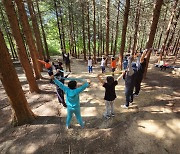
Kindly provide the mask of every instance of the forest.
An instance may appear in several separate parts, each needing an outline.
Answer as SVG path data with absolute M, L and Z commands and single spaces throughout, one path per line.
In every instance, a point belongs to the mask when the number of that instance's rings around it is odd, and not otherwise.
M 180 0 L 45 0 L 0 0 L 0 118 L 0 153 L 85 153 L 178 153 L 180 149 L 178 145 L 180 138 L 180 116 L 180 87 L 180 19 Z M 78 116 L 72 117 L 71 128 L 67 123 L 70 112 L 68 94 L 57 82 L 61 82 L 69 87 L 70 80 L 78 82 L 77 86 L 81 87 L 86 80 L 89 85 L 80 96 L 79 109 L 80 115 L 85 122 L 82 127 L 81 121 L 77 126 Z M 127 88 L 125 74 L 132 68 L 138 79 L 138 56 L 141 64 L 145 61 L 142 76 L 140 83 L 141 91 L 135 96 L 132 89 L 132 101 L 122 109 L 123 103 L 127 101 Z M 114 112 L 109 118 L 103 116 L 108 113 L 108 106 L 105 101 L 109 101 L 104 97 L 106 80 L 110 75 L 119 82 L 116 88 L 116 97 L 113 108 Z M 56 82 L 59 69 L 63 71 L 63 81 Z M 62 95 L 65 106 L 59 98 L 58 86 L 63 90 Z M 115 68 L 111 65 L 114 57 L 115 61 Z M 125 67 L 126 56 L 128 60 L 127 69 Z M 133 88 L 136 89 L 136 82 L 134 78 Z M 136 69 L 132 65 L 136 63 Z

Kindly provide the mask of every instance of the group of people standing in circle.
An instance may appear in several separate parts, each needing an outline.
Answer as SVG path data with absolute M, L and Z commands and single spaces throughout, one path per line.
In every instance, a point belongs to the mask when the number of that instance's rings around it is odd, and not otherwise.
M 142 54 L 137 56 L 137 61 L 133 63 L 133 57 L 132 56 L 126 57 L 127 61 L 127 63 L 124 62 L 123 65 L 124 69 L 118 77 L 117 79 L 114 79 L 114 75 L 116 72 L 116 59 L 112 57 L 111 61 L 112 75 L 107 76 L 106 81 L 105 81 L 101 78 L 106 74 L 105 71 L 105 63 L 107 59 L 108 58 L 102 58 L 101 64 L 102 72 L 97 77 L 102 84 L 102 85 L 105 89 L 105 95 L 104 97 L 106 109 L 104 114 L 103 114 L 106 119 L 108 119 L 115 116 L 114 109 L 114 100 L 116 99 L 116 95 L 115 88 L 121 78 L 123 78 L 125 82 L 125 95 L 126 101 L 124 105 L 122 105 L 122 107 L 128 109 L 129 105 L 132 104 L 134 96 L 139 94 L 141 82 L 142 82 L 144 70 L 145 70 L 146 62 L 146 56 L 152 51 L 148 50 L 145 50 Z M 59 102 L 63 104 L 63 106 L 67 108 L 66 128 L 68 129 L 70 127 L 70 123 L 73 115 L 74 113 L 78 122 L 82 128 L 84 127 L 84 123 L 81 116 L 80 107 L 80 103 L 79 94 L 83 91 L 89 86 L 90 82 L 88 82 L 84 79 L 76 78 L 70 78 L 68 77 L 69 73 L 65 76 L 64 75 L 65 71 L 64 71 L 62 66 L 62 62 L 58 61 L 58 64 L 56 64 L 52 63 L 56 70 L 56 74 L 53 74 L 53 70 L 51 73 L 52 68 L 48 67 L 50 66 L 45 63 L 49 63 L 49 61 L 44 62 L 40 60 L 39 61 L 39 62 L 44 63 L 45 67 L 48 69 L 48 73 L 53 83 L 56 85 L 57 89 L 57 93 Z M 71 72 L 69 56 L 69 54 L 64 54 L 63 52 L 63 59 L 66 65 L 66 72 L 68 68 L 70 73 Z M 88 62 L 88 72 L 91 73 L 92 71 L 92 61 L 91 57 L 89 57 Z M 64 80 L 69 80 L 68 85 L 68 86 L 64 85 Z M 79 82 L 83 83 L 81 86 L 77 87 L 77 82 Z M 66 103 L 64 97 L 64 96 L 64 92 L 66 95 Z

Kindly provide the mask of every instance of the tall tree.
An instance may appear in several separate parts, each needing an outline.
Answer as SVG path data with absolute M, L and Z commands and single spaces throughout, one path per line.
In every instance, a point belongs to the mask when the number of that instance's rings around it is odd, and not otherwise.
M 86 60 L 86 42 L 85 29 L 85 21 L 84 17 L 85 11 L 84 12 L 85 9 L 84 2 L 81 1 L 81 5 L 82 15 L 82 24 L 83 38 L 83 50 L 84 56 L 84 60 Z
M 27 15 L 25 10 L 23 1 L 21 0 L 15 0 L 15 1 L 17 5 L 18 10 L 21 23 L 22 23 L 22 27 L 26 40 L 28 46 L 30 51 L 31 57 L 33 62 L 33 66 L 36 78 L 36 79 L 40 79 L 42 77 L 40 73 L 41 64 L 40 63 L 39 64 L 37 60 L 39 57 L 35 43 L 32 33 L 31 28 L 29 24 Z
M 126 0 L 125 10 L 124 14 L 123 25 L 122 29 L 121 44 L 120 48 L 119 63 L 119 68 L 122 69 L 122 65 L 123 55 L 125 49 L 126 37 L 127 26 L 128 22 L 128 18 L 130 5 L 130 0 Z
M 96 62 L 96 4 L 95 0 L 93 0 L 93 49 L 94 59 L 95 64 Z
M 57 24 L 58 28 L 59 36 L 60 47 L 63 52 L 64 47 L 63 49 L 63 42 L 62 38 L 61 29 L 59 18 L 59 15 L 58 11 L 59 13 L 56 0 L 54 0 L 54 6 L 56 14 Z
M 155 8 L 154 9 L 153 14 L 153 18 L 151 26 L 149 35 L 148 40 L 146 44 L 146 49 L 148 49 L 149 51 L 150 47 L 151 49 L 154 41 L 154 39 L 158 23 L 161 10 L 162 4 L 163 4 L 163 0 L 156 0 Z M 147 55 L 146 64 L 146 66 L 144 74 L 144 78 L 146 77 L 148 65 L 150 57 L 151 51 L 149 55 Z
M 89 56 L 91 56 L 91 52 L 90 41 L 90 21 L 89 8 L 89 2 L 87 2 L 87 25 L 88 39 L 88 50 Z
M 34 121 L 35 116 L 29 107 L 23 91 L 19 80 L 9 54 L 8 51 L 7 47 L 4 40 L 3 35 L 0 28 L 0 43 L 1 41 L 0 50 L 0 73 L 2 77 L 1 81 L 8 96 L 10 103 L 11 106 L 13 110 L 13 124 L 16 125 L 21 125 L 32 122 L 33 119 Z
M 40 32 L 37 20 L 36 13 L 34 9 L 34 7 L 32 1 L 33 0 L 27 0 L 28 4 L 28 8 L 31 16 L 32 24 L 35 37 L 38 51 L 40 59 L 45 59 L 45 56 L 43 46 Z
M 114 44 L 113 55 L 114 57 L 117 51 L 117 46 L 119 31 L 119 22 L 120 10 L 120 6 L 121 0 L 119 0 L 118 5 L 117 11 L 117 15 L 116 19 L 117 17 L 116 22 L 116 28 L 115 39 Z
M 14 59 L 18 58 L 16 53 L 13 41 L 10 33 L 8 29 L 8 26 L 3 13 L 2 7 L 0 5 L 0 11 L 2 19 L 3 26 L 5 30 L 9 44 L 10 46 L 13 59 Z
M 106 55 L 109 55 L 109 27 L 110 15 L 109 11 L 110 7 L 110 0 L 106 0 Z
M 45 48 L 46 58 L 49 59 L 50 59 L 49 50 L 48 51 L 48 46 L 46 38 L 46 34 L 45 33 L 42 19 L 41 14 L 39 7 L 39 5 L 38 0 L 36 0 L 36 2 L 38 13 L 39 18 L 42 31 L 43 39 Z
M 138 2 L 136 10 L 135 25 L 134 40 L 134 42 L 132 52 L 131 54 L 134 55 L 135 50 L 136 52 L 137 46 L 138 35 L 139 23 L 140 16 L 141 4 L 141 0 L 138 0 Z
M 8 18 L 12 31 L 12 32 L 17 44 L 19 58 L 23 68 L 25 72 L 26 77 L 30 87 L 30 91 L 33 92 L 39 92 L 39 90 L 38 86 L 34 77 L 32 68 L 30 64 L 27 56 L 25 47 L 21 33 L 18 23 L 18 22 L 15 11 L 13 4 L 11 0 L 3 0 L 3 3 L 5 7 Z
M 179 0 L 174 0 L 173 10 L 172 11 L 168 25 L 166 30 L 165 37 L 163 42 L 162 49 L 160 55 L 160 60 L 162 60 L 162 56 L 163 56 L 165 48 L 166 48 L 166 45 L 170 31 L 170 28 L 172 24 L 176 9 L 178 1 Z

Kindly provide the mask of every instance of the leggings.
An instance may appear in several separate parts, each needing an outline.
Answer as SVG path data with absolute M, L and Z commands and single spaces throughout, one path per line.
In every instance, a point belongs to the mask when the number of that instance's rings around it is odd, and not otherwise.
M 67 115 L 66 122 L 66 126 L 70 126 L 70 124 L 72 117 L 73 113 L 74 113 L 78 122 L 81 126 L 82 127 L 84 127 L 84 123 L 83 123 L 80 111 L 80 107 L 76 108 L 67 107 Z

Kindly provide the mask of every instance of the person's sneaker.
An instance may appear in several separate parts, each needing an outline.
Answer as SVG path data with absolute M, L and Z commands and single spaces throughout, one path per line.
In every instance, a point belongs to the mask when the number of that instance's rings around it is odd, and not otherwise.
M 115 114 L 113 113 L 110 115 L 113 117 L 115 117 Z
M 70 127 L 68 126 L 66 126 L 67 131 Z
M 139 95 L 135 93 L 132 95 L 136 97 Z
M 122 108 L 127 109 L 129 108 L 125 105 L 121 105 Z
M 109 118 L 110 120 L 110 116 L 108 115 L 104 115 L 104 118 L 108 120 Z

